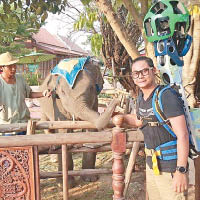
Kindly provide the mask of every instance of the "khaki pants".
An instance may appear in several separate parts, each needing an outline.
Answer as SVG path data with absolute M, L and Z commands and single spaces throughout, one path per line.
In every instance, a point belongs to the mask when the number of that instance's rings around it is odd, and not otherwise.
M 160 175 L 154 175 L 153 170 L 148 167 L 150 166 L 146 165 L 146 180 L 147 190 L 149 198 L 149 200 L 187 200 L 187 192 L 183 193 L 178 193 L 174 192 L 172 185 L 172 175 L 171 173 L 163 172 L 162 171 Z

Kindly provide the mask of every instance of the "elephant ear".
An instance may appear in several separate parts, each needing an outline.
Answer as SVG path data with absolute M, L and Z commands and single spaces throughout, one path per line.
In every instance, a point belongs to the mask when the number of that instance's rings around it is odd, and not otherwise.
M 52 76 L 50 73 L 45 79 L 40 87 L 40 88 L 44 90 L 44 89 L 48 89 L 46 88 L 50 89 L 50 87 L 52 80 Z
M 59 98 L 57 94 L 56 95 L 55 87 L 58 87 L 56 86 L 57 82 L 56 84 L 57 77 L 58 76 L 49 74 L 45 79 L 41 86 L 40 87 L 40 91 L 44 91 L 44 90 L 48 89 L 52 91 L 52 93 L 51 97 L 55 99 L 55 98 Z
M 101 73 L 100 68 L 99 66 L 95 66 L 97 67 L 97 71 L 96 84 L 96 88 L 98 95 L 100 93 L 103 88 L 104 81 Z
M 86 67 L 88 71 L 89 69 L 92 79 L 94 80 L 97 92 L 99 94 L 103 88 L 104 81 L 101 73 L 99 65 L 97 65 L 94 61 L 90 61 L 87 65 Z
M 97 84 L 101 86 L 102 89 L 103 87 L 104 81 L 102 75 L 102 74 L 100 70 L 100 66 L 96 65 L 95 65 L 97 69 L 97 71 L 96 84 Z

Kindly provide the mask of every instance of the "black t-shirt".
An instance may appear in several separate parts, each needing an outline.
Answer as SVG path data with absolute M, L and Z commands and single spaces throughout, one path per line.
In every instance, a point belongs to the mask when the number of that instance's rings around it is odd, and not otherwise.
M 144 135 L 144 142 L 147 148 L 150 149 L 154 149 L 158 146 L 165 143 L 176 139 L 168 132 L 166 130 L 163 126 L 145 126 L 142 130 L 142 131 Z M 164 113 L 167 118 L 179 116 L 184 114 L 183 105 L 182 101 L 179 99 L 177 95 L 173 93 L 170 89 L 167 89 L 163 92 L 162 97 L 162 101 L 163 109 Z M 143 96 L 140 98 L 138 111 L 140 116 L 143 117 L 148 118 L 155 118 L 155 117 L 152 106 L 152 100 L 153 94 L 156 89 L 155 87 L 155 89 L 145 102 Z M 158 159 L 158 163 L 160 171 L 167 172 L 174 172 L 176 168 L 176 166 L 177 160 L 174 160 L 166 161 Z M 152 169 L 152 161 L 151 157 L 148 156 L 146 161 L 150 168 Z

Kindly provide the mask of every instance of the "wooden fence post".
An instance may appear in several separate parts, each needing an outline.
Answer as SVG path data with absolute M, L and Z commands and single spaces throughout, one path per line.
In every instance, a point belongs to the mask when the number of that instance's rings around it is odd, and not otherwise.
M 39 163 L 39 159 L 38 146 L 33 146 L 34 162 L 35 179 L 35 188 L 36 200 L 40 200 L 41 199 L 40 188 L 40 174 Z M 31 135 L 35 134 L 36 126 L 36 121 L 30 120 L 29 119 L 27 126 L 27 135 Z
M 30 135 L 35 134 L 36 126 L 36 121 L 30 120 L 29 120 L 27 126 L 27 135 Z
M 67 146 L 66 144 L 62 144 L 62 166 L 63 182 L 63 200 L 67 200 L 69 199 L 68 192 L 68 157 L 67 150 Z
M 68 188 L 69 190 L 68 185 L 68 161 L 67 150 L 67 146 L 66 144 L 62 144 L 62 166 L 63 182 L 63 200 L 67 200 L 69 199 L 68 192 Z
M 40 187 L 40 172 L 39 163 L 39 159 L 38 146 L 34 146 L 33 148 L 34 156 L 34 164 L 35 178 L 35 182 L 36 196 L 36 200 L 41 200 Z
M 124 196 L 123 195 L 125 185 L 124 181 L 125 177 L 124 175 L 125 169 L 123 161 L 123 157 L 125 153 L 126 149 L 126 133 L 122 131 L 124 130 L 121 128 L 123 121 L 123 117 L 119 115 L 120 116 L 115 116 L 113 119 L 113 123 L 114 123 L 116 127 L 114 129 L 113 127 L 112 136 L 112 141 L 111 146 L 113 153 L 113 167 L 112 165 L 113 174 L 112 178 L 113 180 L 112 184 L 114 193 L 113 198 L 113 200 L 125 200 Z

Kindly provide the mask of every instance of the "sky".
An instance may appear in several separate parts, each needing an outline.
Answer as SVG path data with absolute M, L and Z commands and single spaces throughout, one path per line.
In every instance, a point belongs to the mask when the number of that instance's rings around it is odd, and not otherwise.
M 87 33 L 81 31 L 77 32 L 75 32 L 73 28 L 74 20 L 78 18 L 78 14 L 77 10 L 82 11 L 83 9 L 83 7 L 80 1 L 78 0 L 69 0 L 68 2 L 72 4 L 75 8 L 67 8 L 65 12 L 67 14 L 59 14 L 61 15 L 53 14 L 49 13 L 48 16 L 46 24 L 43 27 L 47 29 L 51 34 L 58 34 L 69 38 L 73 42 L 75 43 L 85 50 L 91 50 L 90 45 L 83 45 L 83 44 L 87 39 Z

